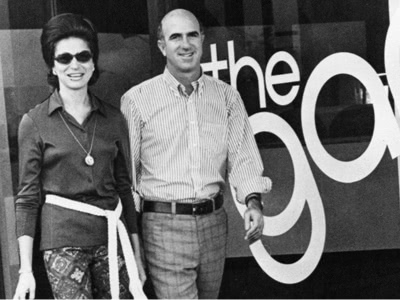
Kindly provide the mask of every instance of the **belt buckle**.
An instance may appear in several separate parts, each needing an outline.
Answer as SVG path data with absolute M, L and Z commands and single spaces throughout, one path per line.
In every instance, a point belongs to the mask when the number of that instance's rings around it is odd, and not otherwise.
M 199 203 L 193 203 L 192 206 L 192 215 L 199 215 Z
M 213 200 L 211 199 L 207 199 L 207 200 L 203 202 L 197 203 L 192 204 L 192 215 L 202 215 L 204 214 L 213 212 L 215 209 L 215 204 Z M 211 211 L 208 210 L 208 206 L 210 201 L 212 202 L 212 206 Z

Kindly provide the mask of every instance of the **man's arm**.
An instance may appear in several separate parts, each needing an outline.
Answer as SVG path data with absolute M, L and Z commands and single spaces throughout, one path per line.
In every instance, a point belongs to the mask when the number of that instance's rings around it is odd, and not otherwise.
M 264 222 L 262 211 L 261 194 L 269 192 L 273 182 L 267 177 L 263 177 L 264 168 L 261 158 L 247 114 L 242 99 L 237 91 L 232 91 L 232 100 L 229 104 L 228 111 L 228 164 L 229 180 L 236 192 L 237 200 L 247 206 L 244 216 L 244 223 L 246 232 L 245 239 L 252 242 L 260 238 L 263 232 Z
M 135 204 L 136 209 L 139 213 L 141 204 L 140 201 L 140 196 L 138 192 L 137 182 L 139 182 L 140 168 L 140 151 L 141 129 L 141 124 L 139 112 L 136 109 L 131 98 L 128 93 L 127 93 L 122 96 L 121 101 L 121 110 L 127 122 L 128 127 L 130 147 L 131 155 L 130 155 L 132 163 L 132 183 L 133 193 Z

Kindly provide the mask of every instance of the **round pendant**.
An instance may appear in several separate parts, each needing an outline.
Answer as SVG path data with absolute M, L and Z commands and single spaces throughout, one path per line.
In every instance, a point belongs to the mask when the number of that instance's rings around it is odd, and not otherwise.
M 85 163 L 89 166 L 93 166 L 94 162 L 94 160 L 92 156 L 91 155 L 87 155 L 85 159 Z

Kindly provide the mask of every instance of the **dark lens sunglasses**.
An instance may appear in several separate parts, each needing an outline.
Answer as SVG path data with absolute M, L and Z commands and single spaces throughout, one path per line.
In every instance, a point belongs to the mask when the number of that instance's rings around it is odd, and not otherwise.
M 54 58 L 58 63 L 65 64 L 70 64 L 74 57 L 75 57 L 77 61 L 81 63 L 85 63 L 92 59 L 93 55 L 89 51 L 85 50 L 85 51 L 80 52 L 73 55 L 69 53 L 63 53 Z

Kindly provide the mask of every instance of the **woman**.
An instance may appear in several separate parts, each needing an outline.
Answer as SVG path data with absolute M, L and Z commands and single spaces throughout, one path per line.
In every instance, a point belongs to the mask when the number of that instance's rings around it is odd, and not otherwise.
M 144 298 L 142 285 L 146 278 L 141 261 L 135 209 L 131 189 L 131 169 L 127 127 L 120 111 L 101 100 L 89 92 L 88 86 L 94 83 L 98 77 L 97 59 L 99 54 L 97 34 L 90 22 L 82 17 L 74 14 L 62 14 L 53 18 L 45 25 L 41 36 L 42 54 L 49 69 L 48 82 L 55 90 L 47 99 L 23 116 L 19 130 L 20 168 L 20 185 L 16 203 L 17 234 L 21 260 L 18 283 L 14 299 L 24 299 L 28 292 L 33 299 L 35 292 L 35 281 L 32 270 L 32 249 L 38 215 L 41 219 L 41 248 L 44 252 L 45 265 L 54 298 L 132 298 Z M 120 220 L 125 224 L 130 234 L 127 235 Z M 117 226 L 120 240 L 116 239 Z M 132 245 L 136 256 L 132 256 Z

